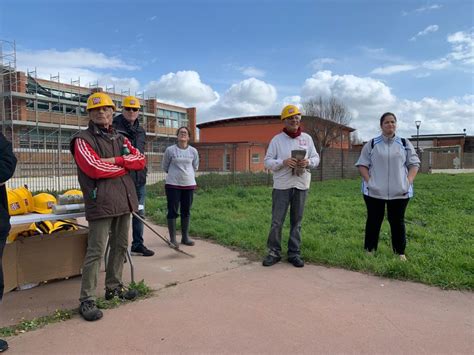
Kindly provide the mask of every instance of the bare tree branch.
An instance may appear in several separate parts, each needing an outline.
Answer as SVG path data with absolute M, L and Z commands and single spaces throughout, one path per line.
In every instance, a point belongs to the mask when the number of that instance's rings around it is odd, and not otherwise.
M 306 132 L 313 137 L 318 151 L 321 151 L 330 146 L 341 139 L 341 129 L 340 125 L 349 125 L 352 120 L 352 116 L 343 102 L 334 97 L 326 99 L 320 96 L 319 97 L 307 100 L 308 101 L 303 102 L 303 111 L 306 117 L 303 123 Z

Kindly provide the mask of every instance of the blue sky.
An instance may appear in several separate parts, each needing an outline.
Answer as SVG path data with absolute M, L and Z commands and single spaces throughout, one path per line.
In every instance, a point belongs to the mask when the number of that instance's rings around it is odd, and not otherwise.
M 366 140 L 378 133 L 378 119 L 384 111 L 394 111 L 399 119 L 399 134 L 408 137 L 416 132 L 414 121 L 419 118 L 422 122 L 420 133 L 454 133 L 466 128 L 468 134 L 474 134 L 474 8 L 471 0 L 430 1 L 336 0 L 331 1 L 279 0 L 265 1 L 261 0 L 115 1 L 41 1 L 3 0 L 0 18 L 0 39 L 16 42 L 18 70 L 36 69 L 38 76 L 47 78 L 59 72 L 61 81 L 66 82 L 80 78 L 82 86 L 97 80 L 101 86 L 114 86 L 117 92 L 130 88 L 132 94 L 144 92 L 146 97 L 156 96 L 160 101 L 198 107 L 198 123 L 238 115 L 278 114 L 285 103 L 300 103 L 313 97 L 334 95 L 347 106 L 353 117 L 351 125 L 356 128 L 360 137 Z

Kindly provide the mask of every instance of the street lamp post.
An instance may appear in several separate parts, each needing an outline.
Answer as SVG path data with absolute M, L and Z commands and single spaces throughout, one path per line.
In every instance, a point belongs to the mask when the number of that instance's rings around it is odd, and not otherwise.
M 419 129 L 421 124 L 421 120 L 416 120 L 415 122 L 417 130 L 417 145 L 416 149 L 418 154 L 419 154 Z

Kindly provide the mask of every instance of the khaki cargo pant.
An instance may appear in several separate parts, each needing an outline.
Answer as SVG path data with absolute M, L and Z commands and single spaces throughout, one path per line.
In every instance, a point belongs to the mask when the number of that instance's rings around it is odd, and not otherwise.
M 88 244 L 82 274 L 82 280 L 80 298 L 81 302 L 88 300 L 95 300 L 101 261 L 105 251 L 110 231 L 110 250 L 107 265 L 105 283 L 106 288 L 113 289 L 119 286 L 122 282 L 122 275 L 124 262 L 128 245 L 128 239 L 130 224 L 130 214 L 125 214 L 117 217 L 105 218 L 93 221 L 89 221 L 89 227 Z

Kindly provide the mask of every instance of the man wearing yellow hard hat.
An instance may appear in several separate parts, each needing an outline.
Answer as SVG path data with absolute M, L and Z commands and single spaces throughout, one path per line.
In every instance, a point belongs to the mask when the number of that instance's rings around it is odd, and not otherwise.
M 306 198 L 310 186 L 311 174 L 308 168 L 316 168 L 319 164 L 319 156 L 310 135 L 302 132 L 301 127 L 301 113 L 298 107 L 294 105 L 287 105 L 282 109 L 281 118 L 284 127 L 282 132 L 273 137 L 269 145 L 264 161 L 265 167 L 273 172 L 272 213 L 272 220 L 267 242 L 268 254 L 263 261 L 263 266 L 271 266 L 281 260 L 281 239 L 282 229 L 288 208 L 290 208 L 290 234 L 288 244 L 288 261 L 296 267 L 304 267 L 304 262 L 301 258 L 300 246 L 301 242 L 301 226 Z
M 105 299 L 111 299 L 116 296 L 122 299 L 134 299 L 138 293 L 134 290 L 127 290 L 122 283 L 122 271 L 128 245 L 128 236 L 131 212 L 138 212 L 138 201 L 133 181 L 128 171 L 141 170 L 146 166 L 145 156 L 133 146 L 127 138 L 116 132 L 112 125 L 112 121 L 115 105 L 110 96 L 102 92 L 97 92 L 89 96 L 87 105 L 90 121 L 87 129 L 81 131 L 71 139 L 70 148 L 78 168 L 78 178 L 83 194 L 86 218 L 89 224 L 88 245 L 83 268 L 80 298 L 81 304 L 79 310 L 83 318 L 88 321 L 94 321 L 100 319 L 103 315 L 96 305 L 96 294 L 101 258 L 104 253 L 109 237 L 110 251 L 106 272 L 105 284 L 106 288 Z
M 138 119 L 140 107 L 139 99 L 133 96 L 126 96 L 122 102 L 122 113 L 113 119 L 113 127 L 120 133 L 129 139 L 133 146 L 144 154 L 145 148 L 145 142 L 146 132 L 140 124 Z M 132 216 L 132 242 L 131 251 L 132 255 L 153 256 L 155 253 L 144 245 L 143 235 L 144 227 L 143 222 Z M 142 170 L 136 171 L 130 171 L 130 175 L 134 182 L 139 203 L 138 208 L 138 213 L 141 217 L 145 217 L 145 211 L 146 179 L 147 171 L 146 167 Z
M 13 176 L 16 166 L 17 160 L 13 152 L 11 144 L 0 131 L 0 303 L 2 299 L 4 288 L 2 261 L 3 252 L 10 229 L 10 216 L 8 210 L 7 192 L 6 191 L 5 182 Z M 0 353 L 8 349 L 8 343 L 0 338 Z

